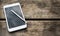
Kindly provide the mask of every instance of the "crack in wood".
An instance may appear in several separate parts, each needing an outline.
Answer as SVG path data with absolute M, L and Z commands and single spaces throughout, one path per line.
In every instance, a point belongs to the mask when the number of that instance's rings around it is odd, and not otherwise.
M 30 20 L 36 21 L 35 20 L 37 21 L 42 20 L 54 21 L 60 21 L 60 18 L 26 18 L 25 20 L 29 21 Z M 0 18 L 0 22 L 1 21 L 7 20 L 5 19 Z

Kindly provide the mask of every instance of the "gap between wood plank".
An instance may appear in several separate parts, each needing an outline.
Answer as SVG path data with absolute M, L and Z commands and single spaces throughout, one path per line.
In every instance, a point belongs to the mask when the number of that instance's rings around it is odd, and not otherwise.
M 42 21 L 40 20 L 47 21 L 60 21 L 60 19 L 58 18 L 27 18 L 24 20 L 31 21 L 29 20 L 38 21 Z M 0 18 L 0 21 L 5 21 L 7 19 Z

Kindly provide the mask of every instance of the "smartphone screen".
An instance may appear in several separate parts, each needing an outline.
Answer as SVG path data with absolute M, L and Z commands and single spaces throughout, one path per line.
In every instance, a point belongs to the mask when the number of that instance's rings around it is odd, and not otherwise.
M 21 20 L 25 18 L 23 16 L 19 5 L 13 6 L 12 7 L 7 7 L 7 8 L 5 8 L 6 18 L 7 18 L 8 26 L 9 26 L 9 28 L 19 27 L 18 26 L 25 25 L 25 21 L 24 20 Z M 20 19 L 18 16 L 12 12 L 11 10 L 15 11 L 21 17 Z M 23 18 L 21 19 L 21 18 Z

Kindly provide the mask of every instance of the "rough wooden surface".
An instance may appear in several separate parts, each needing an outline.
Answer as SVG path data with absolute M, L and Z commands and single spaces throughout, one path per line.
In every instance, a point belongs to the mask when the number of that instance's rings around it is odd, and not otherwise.
M 5 18 L 3 13 L 3 8 L 2 8 L 4 5 L 6 5 L 6 4 L 15 3 L 15 2 L 20 2 L 21 3 L 21 5 L 24 15 L 26 18 L 60 18 L 60 16 L 59 16 L 59 10 L 60 10 L 60 8 L 59 8 L 60 7 L 59 5 L 60 5 L 59 1 L 58 3 L 55 3 L 54 1 L 51 0 L 5 0 L 1 3 L 0 8 L 1 9 L 0 12 L 1 14 L 0 15 L 1 17 L 0 18 Z M 51 4 L 53 1 L 55 4 L 58 4 L 58 6 L 57 6 L 58 8 L 55 8 L 55 6 L 50 6 L 54 4 Z M 58 6 L 59 6 L 59 7 Z M 54 8 L 53 8 L 54 7 Z M 58 9 L 58 10 L 57 10 Z
M 8 32 L 6 27 L 6 23 L 5 22 L 1 22 L 2 26 L 2 30 L 1 28 L 2 32 L 2 36 L 42 36 L 43 34 L 43 30 L 44 26 L 42 22 L 38 21 L 28 21 L 28 25 L 27 29 L 15 32 L 11 33 Z
M 45 23 L 46 24 L 45 27 L 43 34 L 43 36 L 60 36 L 60 31 L 59 33 L 60 27 L 60 21 L 56 21 L 54 22 L 50 22 L 49 24 Z
M 59 9 L 60 5 L 59 1 L 60 2 L 59 0 L 52 0 L 54 1 L 50 0 L 3 0 L 1 1 L 0 2 L 0 17 L 1 19 L 5 19 L 3 11 L 3 6 L 7 4 L 11 4 L 16 2 L 20 2 L 21 4 L 21 5 L 25 18 L 60 18 L 60 10 L 59 12 L 60 8 Z M 34 21 L 33 20 L 29 21 L 28 19 L 27 23 L 28 25 L 27 29 L 22 30 L 11 33 L 10 34 L 7 30 L 6 23 L 5 21 L 1 21 L 0 19 L 0 36 L 60 36 L 60 21 L 40 21 L 42 20 L 36 21 L 38 20 Z M 57 2 L 56 3 L 56 1 L 57 1 Z
M 2 29 L 1 31 L 2 27 L 2 24 L 0 22 L 0 36 L 2 36 Z
M 2 34 L 2 36 L 51 36 L 60 35 L 59 32 L 60 34 L 59 30 L 60 26 L 59 28 L 60 24 L 60 21 L 27 21 L 28 26 L 27 29 L 22 30 L 11 33 L 10 34 L 7 30 L 6 23 L 5 21 L 3 22 L 4 21 L 0 22 L 1 25 L 2 23 L 2 26 L 0 26 L 0 31 L 1 33 L 0 34 Z M 57 29 L 57 27 L 58 27 L 58 28 Z

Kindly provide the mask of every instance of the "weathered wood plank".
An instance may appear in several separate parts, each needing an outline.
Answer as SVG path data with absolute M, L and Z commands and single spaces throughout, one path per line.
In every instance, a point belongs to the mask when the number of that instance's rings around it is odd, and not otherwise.
M 26 31 L 22 30 L 24 31 L 19 32 L 18 31 L 16 35 L 19 36 L 42 36 L 43 32 L 43 30 L 44 26 L 42 22 L 38 21 L 28 21 L 28 27 Z M 37 25 L 37 23 L 38 23 L 38 24 Z
M 6 36 L 10 35 L 8 36 L 14 36 L 12 35 L 16 36 L 40 36 L 38 35 L 42 36 L 42 33 L 44 25 L 40 22 L 38 21 L 31 21 L 33 22 L 28 21 L 28 28 L 25 30 L 16 32 L 14 35 L 14 33 L 12 34 L 13 33 L 9 34 L 10 33 L 6 32 L 7 31 L 6 27 L 6 23 L 4 22 L 2 22 L 3 26 L 2 24 L 2 35 L 5 36 L 3 34 L 7 35 Z M 37 23 L 38 23 L 38 24 L 37 25 Z M 41 23 L 41 24 L 40 25 L 40 23 Z M 38 27 L 37 28 L 37 26 L 38 26 Z M 37 35 L 35 35 L 35 34 L 36 34 Z
M 45 24 L 45 28 L 43 32 L 43 36 L 60 36 L 60 31 L 59 33 L 60 27 L 60 21 L 56 21 L 54 22 L 50 22 L 48 25 L 45 21 L 46 26 Z
M 54 6 L 51 6 L 52 4 L 51 5 L 52 1 L 50 0 L 18 0 L 20 1 L 14 0 L 5 0 L 7 1 L 3 0 L 6 2 L 2 2 L 2 4 L 0 6 L 0 18 L 5 18 L 3 12 L 2 6 L 6 4 L 17 2 L 20 2 L 21 4 L 24 15 L 26 18 L 60 18 L 59 13 L 59 12 L 60 8 L 58 7 L 56 8 Z M 58 4 L 60 4 L 59 2 Z M 55 8 L 51 8 L 53 7 Z M 58 8 L 59 10 L 57 10 Z M 51 1 L 51 2 L 50 3 L 50 1 Z M 55 2 L 55 4 L 56 4 L 56 3 Z
M 9 33 L 7 30 L 6 24 L 3 20 L 1 23 L 2 25 L 2 29 L 0 30 L 2 30 L 1 34 L 3 35 L 1 36 L 15 36 L 15 33 Z
M 2 36 L 2 31 L 1 28 L 2 30 L 2 25 L 0 21 L 0 36 Z
M 56 27 L 59 26 L 60 26 L 60 21 L 27 21 L 28 26 L 27 29 L 18 31 L 17 32 L 9 33 L 7 30 L 6 26 L 6 22 L 1 22 L 2 26 L 2 36 L 51 36 L 59 35 L 60 32 L 59 31 L 60 27 Z M 0 27 L 0 29 L 1 29 L 1 28 Z M 5 35 L 3 35 L 3 34 L 4 34 Z

